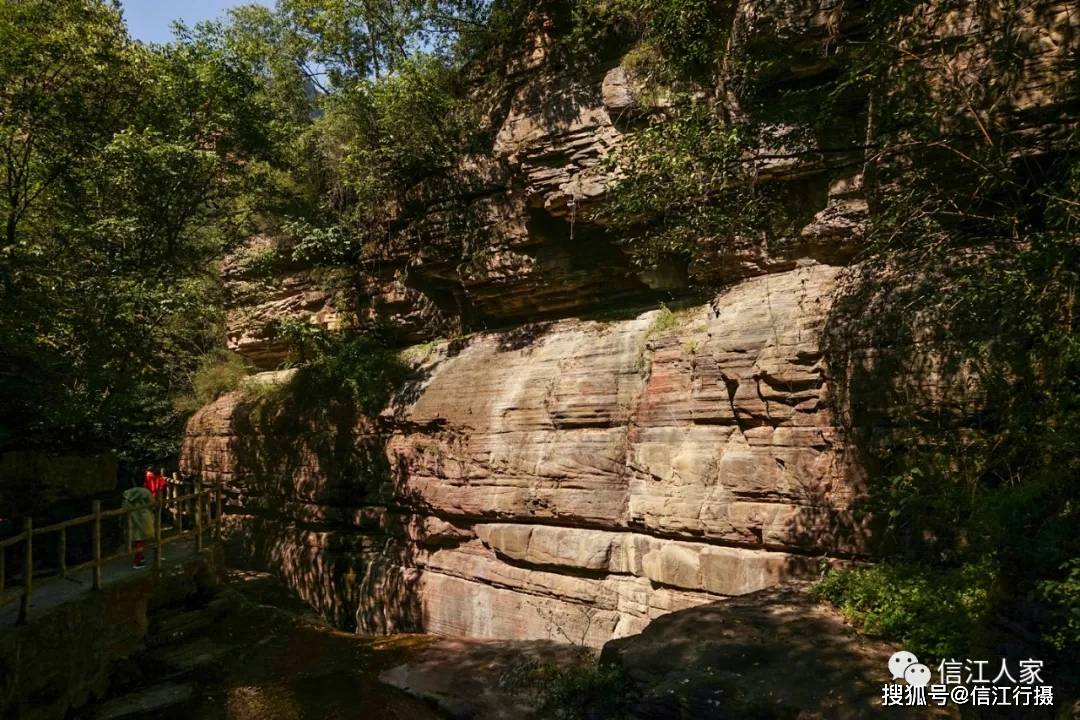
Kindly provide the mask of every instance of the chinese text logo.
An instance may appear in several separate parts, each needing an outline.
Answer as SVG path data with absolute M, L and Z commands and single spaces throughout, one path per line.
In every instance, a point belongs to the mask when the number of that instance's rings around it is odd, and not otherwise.
M 911 652 L 899 650 L 888 659 L 888 667 L 893 681 L 882 687 L 882 706 L 943 706 L 951 702 L 956 705 L 989 706 L 1053 706 L 1053 687 L 1045 684 L 1040 674 L 1043 668 L 1043 661 L 1034 659 L 1020 660 L 1013 673 L 1005 657 L 998 663 L 982 660 L 943 660 L 937 667 L 937 683 L 932 684 L 934 672 Z

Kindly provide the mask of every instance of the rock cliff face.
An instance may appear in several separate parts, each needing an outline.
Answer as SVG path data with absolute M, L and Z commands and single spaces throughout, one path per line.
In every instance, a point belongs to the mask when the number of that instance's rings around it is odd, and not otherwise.
M 418 350 L 416 382 L 373 424 L 345 416 L 331 430 L 312 425 L 282 437 L 253 413 L 264 405 L 234 392 L 199 412 L 189 426 L 184 468 L 229 487 L 245 552 L 279 569 L 313 602 L 340 622 L 372 631 L 418 626 L 435 633 L 485 637 L 552 638 L 593 644 L 638 631 L 659 614 L 816 573 L 820 556 L 844 556 L 861 551 L 864 535 L 849 513 L 860 486 L 858 467 L 827 407 L 828 387 L 818 342 L 837 268 L 811 263 L 795 269 L 744 281 L 706 303 L 674 312 L 662 308 L 615 321 L 563 320 L 475 336 Z M 342 443 L 365 450 L 350 468 L 338 465 Z
M 863 470 L 841 425 L 821 340 L 842 269 L 862 242 L 867 210 L 862 177 L 865 97 L 850 99 L 850 113 L 817 136 L 788 121 L 765 123 L 759 146 L 747 159 L 761 177 L 790 186 L 795 230 L 781 242 L 732 244 L 688 268 L 636 270 L 609 230 L 589 211 L 603 204 L 609 185 L 601 160 L 619 141 L 628 117 L 663 96 L 642 96 L 631 71 L 619 64 L 590 77 L 575 77 L 547 63 L 551 39 L 541 23 L 515 75 L 491 154 L 463 169 L 457 197 L 467 197 L 473 242 L 458 241 L 436 202 L 426 203 L 396 245 L 338 300 L 328 271 L 302 270 L 253 288 L 243 272 L 225 267 L 230 300 L 229 346 L 268 369 L 284 356 L 264 330 L 268 321 L 293 316 L 331 328 L 371 319 L 389 324 L 405 343 L 454 336 L 405 351 L 416 375 L 377 418 L 362 418 L 337 398 L 290 398 L 287 386 L 278 393 L 230 393 L 198 412 L 188 426 L 181 468 L 227 487 L 235 558 L 272 568 L 334 622 L 369 632 L 418 629 L 441 634 L 520 639 L 550 638 L 594 645 L 639 631 L 658 615 L 816 574 L 822 562 L 842 562 L 867 551 L 867 531 L 851 513 L 864 488 Z M 771 47 L 792 61 L 775 80 L 808 86 L 832 72 L 828 52 L 807 65 L 798 53 L 860 32 L 860 14 L 833 2 L 762 3 L 745 0 L 736 5 L 734 38 L 747 49 Z M 1033 42 L 1045 44 L 1044 65 L 1058 62 L 1075 42 L 1077 18 L 1054 11 L 1032 22 Z M 1016 111 L 1044 114 L 1053 93 L 1038 62 Z M 707 299 L 657 309 L 658 291 L 679 291 L 691 281 L 726 288 Z M 971 34 L 974 26 L 957 15 L 942 33 Z

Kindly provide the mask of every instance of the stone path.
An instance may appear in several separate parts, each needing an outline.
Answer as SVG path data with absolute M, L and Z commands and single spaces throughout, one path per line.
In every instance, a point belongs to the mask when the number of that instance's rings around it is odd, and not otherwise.
M 92 587 L 92 568 L 87 568 L 61 578 L 57 576 L 36 578 L 31 598 L 30 616 L 32 620 L 35 613 L 45 612 L 90 591 Z M 141 569 L 133 569 L 130 555 L 111 560 L 103 565 L 102 582 L 104 586 L 138 574 L 153 573 L 154 548 L 147 548 L 147 566 Z M 17 621 L 22 590 L 20 586 L 7 588 L 2 598 L 6 604 L 0 608 L 0 634 L 8 627 L 14 626 Z M 178 540 L 164 546 L 163 568 L 174 565 L 195 555 L 195 544 L 193 540 Z
M 95 720 L 122 720 L 126 718 L 143 717 L 150 713 L 156 713 L 168 708 L 187 703 L 192 699 L 193 686 L 189 684 L 179 684 L 169 683 L 150 688 L 116 699 L 104 704 L 96 711 Z

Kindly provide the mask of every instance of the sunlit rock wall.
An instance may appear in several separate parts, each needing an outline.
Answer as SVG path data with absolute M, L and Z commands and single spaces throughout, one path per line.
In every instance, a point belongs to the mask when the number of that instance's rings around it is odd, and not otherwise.
M 315 605 L 340 623 L 372 631 L 413 628 L 449 635 L 561 639 L 594 644 L 638 630 L 661 613 L 815 574 L 821 557 L 847 557 L 862 550 L 864 536 L 849 510 L 861 487 L 857 463 L 827 408 L 830 391 L 818 342 L 838 268 L 806 262 L 801 268 L 742 281 L 707 304 L 673 311 L 654 310 L 611 321 L 563 320 L 482 334 L 409 352 L 417 374 L 400 398 L 375 421 L 335 416 L 332 402 L 308 424 L 290 428 L 274 418 L 290 411 L 234 393 L 201 410 L 188 427 L 183 469 L 226 484 L 237 529 L 233 541 L 242 556 L 279 570 Z
M 637 631 L 662 613 L 816 574 L 821 562 L 841 562 L 867 550 L 867 531 L 851 512 L 866 482 L 852 440 L 840 426 L 851 388 L 837 387 L 823 353 L 824 326 L 844 332 L 834 301 L 846 267 L 863 247 L 869 207 L 865 189 L 867 96 L 843 96 L 832 123 L 811 121 L 839 72 L 837 46 L 866 35 L 865 3 L 742 0 L 733 6 L 731 53 L 770 56 L 761 106 L 753 108 L 757 142 L 744 160 L 782 196 L 790 231 L 773 238 L 701 238 L 703 250 L 688 267 L 638 268 L 598 213 L 611 189 L 604 160 L 626 132 L 666 103 L 663 88 L 646 88 L 618 58 L 579 76 L 558 61 L 544 2 L 531 17 L 536 31 L 505 79 L 506 102 L 495 105 L 491 152 L 464 160 L 454 177 L 425 189 L 380 257 L 346 269 L 294 268 L 279 277 L 258 278 L 234 263 L 225 265 L 230 347 L 267 369 L 285 358 L 266 328 L 286 317 L 336 329 L 375 321 L 392 329 L 402 345 L 444 338 L 406 351 L 416 375 L 379 418 L 359 418 L 342 398 L 232 393 L 199 411 L 188 426 L 181 467 L 228 488 L 232 559 L 274 569 L 335 623 L 369 632 L 421 629 L 436 633 L 506 638 L 550 638 L 591 644 Z M 1080 18 L 1064 1 L 1046 0 L 1015 11 L 1018 40 L 1035 49 L 1003 104 L 1009 127 L 1036 137 L 1060 127 L 1072 87 Z M 912 19 L 956 51 L 956 73 L 979 79 L 983 18 L 963 3 L 929 3 Z M 931 361 L 907 373 L 872 377 L 932 397 L 938 380 Z M 878 351 L 853 336 L 850 363 L 874 366 Z M 687 304 L 690 286 L 718 288 L 710 299 Z M 681 296 L 674 313 L 656 307 Z

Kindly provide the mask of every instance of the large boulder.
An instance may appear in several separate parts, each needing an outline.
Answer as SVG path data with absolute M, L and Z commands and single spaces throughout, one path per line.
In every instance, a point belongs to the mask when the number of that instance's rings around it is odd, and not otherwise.
M 790 585 L 668 614 L 654 622 L 639 635 L 614 640 L 604 645 L 600 662 L 617 664 L 637 688 L 632 715 L 653 720 L 692 718 L 745 718 L 818 720 L 859 720 L 886 711 L 881 706 L 882 687 L 892 681 L 886 662 L 898 648 L 855 633 L 835 611 L 817 602 L 804 588 Z M 956 708 L 888 707 L 888 715 L 899 717 L 957 717 Z

